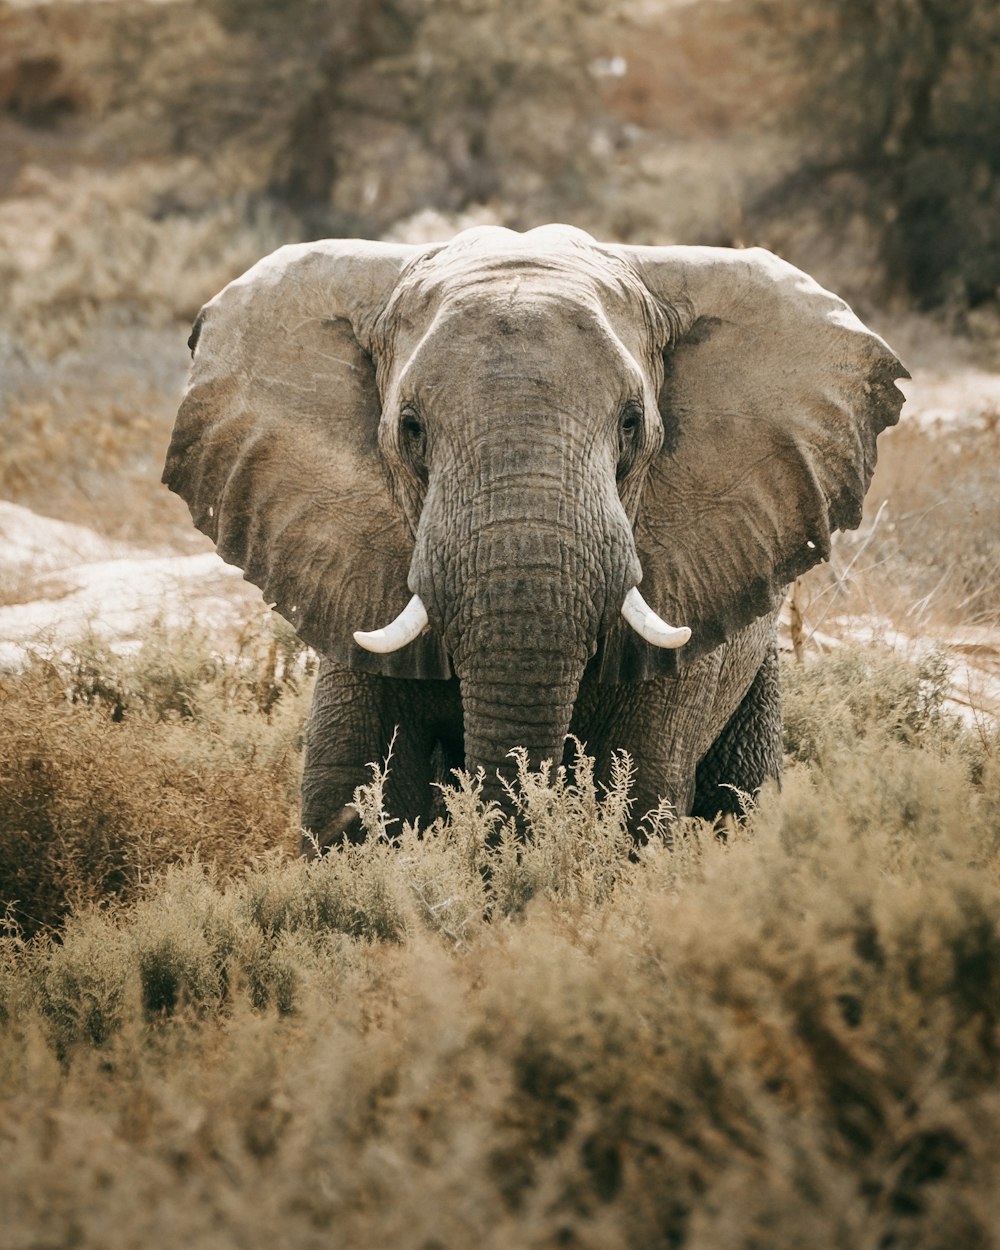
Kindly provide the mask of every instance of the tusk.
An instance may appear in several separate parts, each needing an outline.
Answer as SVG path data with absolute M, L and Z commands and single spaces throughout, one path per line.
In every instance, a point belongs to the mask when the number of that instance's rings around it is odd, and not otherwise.
M 379 654 L 387 654 L 399 650 L 414 640 L 423 630 L 428 622 L 427 612 L 418 595 L 415 594 L 400 614 L 386 627 L 368 632 L 355 630 L 353 637 L 360 646 L 371 652 Z
M 691 630 L 686 627 L 672 627 L 662 620 L 646 603 L 635 586 L 626 595 L 621 611 L 626 621 L 644 640 L 657 647 L 672 649 L 682 647 L 691 638 Z

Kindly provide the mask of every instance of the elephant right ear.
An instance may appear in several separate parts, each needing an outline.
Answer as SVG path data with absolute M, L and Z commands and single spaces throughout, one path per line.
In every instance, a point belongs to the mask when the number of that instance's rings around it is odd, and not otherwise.
M 894 382 L 909 375 L 887 344 L 863 324 L 844 302 L 788 263 L 761 249 L 619 247 L 613 252 L 628 261 L 659 305 L 671 309 L 679 331 L 664 355 L 665 374 L 659 401 L 666 439 L 651 468 L 635 529 L 646 599 L 663 617 L 692 629 L 692 640 L 679 652 L 633 654 L 622 668 L 645 677 L 695 659 L 780 605 L 785 585 L 830 554 L 832 530 L 857 528 L 876 461 L 876 439 L 885 428 L 896 423 L 904 397 Z
M 380 412 L 374 365 L 364 346 L 404 267 L 425 249 L 354 240 L 331 240 L 281 248 L 224 289 L 202 309 L 189 342 L 195 358 L 166 459 L 163 482 L 187 501 L 196 526 L 213 539 L 223 559 L 238 566 L 306 641 L 319 652 L 353 669 L 397 676 L 448 677 L 452 670 L 440 639 L 429 632 L 398 653 L 379 657 L 357 647 L 352 631 L 375 629 L 396 616 L 411 596 L 406 581 L 414 543 L 393 494 L 376 445 Z

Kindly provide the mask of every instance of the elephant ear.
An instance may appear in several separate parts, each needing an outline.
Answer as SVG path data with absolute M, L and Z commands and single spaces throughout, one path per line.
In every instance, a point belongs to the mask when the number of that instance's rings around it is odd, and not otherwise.
M 309 645 L 340 663 L 359 670 L 399 676 L 449 676 L 449 663 L 438 637 L 426 633 L 399 653 L 378 657 L 356 646 L 353 630 L 378 628 L 395 617 L 408 601 L 407 575 L 414 544 L 392 492 L 376 443 L 380 412 L 374 365 L 364 346 L 405 265 L 422 249 L 358 241 L 334 240 L 282 247 L 224 289 L 202 309 L 189 342 L 195 359 L 167 456 L 163 481 L 187 501 L 195 524 L 214 541 L 222 558 L 242 569 Z
M 644 597 L 666 620 L 691 627 L 692 639 L 679 653 L 659 652 L 638 641 L 619 660 L 621 675 L 650 676 L 696 658 L 779 605 L 786 585 L 830 554 L 832 530 L 857 528 L 876 463 L 876 436 L 897 421 L 904 397 L 894 382 L 909 375 L 884 341 L 863 325 L 848 306 L 805 274 L 763 249 L 736 250 L 705 247 L 613 248 L 630 263 L 656 301 L 680 322 L 680 332 L 664 352 L 664 378 L 659 401 L 666 436 L 645 488 L 636 527 Z

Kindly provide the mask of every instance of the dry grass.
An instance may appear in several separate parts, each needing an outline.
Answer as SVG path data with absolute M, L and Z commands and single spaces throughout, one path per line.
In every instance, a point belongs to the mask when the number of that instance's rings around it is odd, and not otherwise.
M 7 280 L 7 299 L 2 315 L 16 330 L 21 349 L 51 362 L 86 343 L 88 334 L 105 309 L 126 309 L 131 325 L 193 320 L 201 304 L 232 278 L 282 241 L 293 224 L 279 209 L 253 203 L 240 186 L 232 157 L 225 157 L 223 168 L 212 170 L 192 159 L 166 162 L 132 161 L 126 169 L 109 174 L 78 168 L 69 176 L 57 178 L 36 167 L 23 174 L 14 196 L 0 203 L 0 219 L 6 227 L 0 247 L 0 268 Z M 231 189 L 220 196 L 220 185 Z
M 185 637 L 155 632 L 138 655 L 120 658 L 99 642 L 82 643 L 58 663 L 39 660 L 26 673 L 0 676 L 0 896 L 8 918 L 27 934 L 55 929 L 71 908 L 133 899 L 166 864 L 195 855 L 223 870 L 243 866 L 276 846 L 297 846 L 297 794 L 301 737 L 308 681 L 295 657 L 296 645 L 286 628 L 272 638 L 245 637 L 244 654 L 224 659 L 212 654 L 207 637 L 195 631 Z
M 891 582 L 904 586 L 913 598 L 906 616 L 915 628 L 949 619 L 968 625 L 997 625 L 1000 621 L 1000 443 L 1000 413 L 982 424 L 951 430 L 935 430 L 910 422 L 893 433 L 883 468 L 876 481 L 872 506 L 887 500 L 886 526 L 871 545 L 872 559 L 885 561 Z
M 0 453 L 0 496 L 48 516 L 83 524 L 108 537 L 159 546 L 168 538 L 173 545 L 188 544 L 191 527 L 185 509 L 159 485 L 159 476 L 184 371 L 183 334 L 179 325 L 169 332 L 109 335 L 84 363 L 96 371 L 96 385 L 62 367 L 42 369 L 43 384 L 27 387 L 7 404 L 5 435 Z M 155 353 L 174 364 L 172 385 L 145 380 L 115 366 L 116 348 L 129 352 L 139 346 L 140 358 Z
M 287 854 L 302 690 L 172 640 L 141 659 L 35 669 L 5 684 L 2 862 L 32 869 L 42 900 L 58 892 L 79 904 L 58 933 L 25 940 L 10 916 L 0 951 L 1 1246 L 116 1246 L 585 1247 L 915 1247 L 986 1250 L 1000 1240 L 1000 1047 L 1000 743 L 969 734 L 947 717 L 940 673 L 859 651 L 788 674 L 788 771 L 782 793 L 768 791 L 752 820 L 723 839 L 699 821 L 636 856 L 624 832 L 628 769 L 607 795 L 522 773 L 519 793 L 529 837 L 486 848 L 493 821 L 468 781 L 447 795 L 448 817 L 423 834 L 383 825 L 377 774 L 360 799 L 372 837 L 309 865 Z
M 976 719 L 1000 713 L 1000 433 L 991 392 L 982 393 L 981 379 L 994 379 L 983 367 L 985 347 L 979 345 L 980 366 L 963 359 L 954 340 L 935 345 L 947 361 L 928 364 L 936 372 L 925 392 L 914 382 L 912 406 L 905 409 L 901 424 L 880 439 L 879 464 L 866 504 L 865 521 L 858 532 L 837 535 L 830 563 L 816 568 L 797 583 L 790 609 L 792 642 L 822 650 L 870 637 L 932 663 L 935 650 L 961 654 L 968 663 L 953 672 L 949 693 Z M 951 407 L 952 424 L 940 424 L 931 416 L 942 397 Z M 975 411 L 963 411 L 963 404 L 975 404 Z

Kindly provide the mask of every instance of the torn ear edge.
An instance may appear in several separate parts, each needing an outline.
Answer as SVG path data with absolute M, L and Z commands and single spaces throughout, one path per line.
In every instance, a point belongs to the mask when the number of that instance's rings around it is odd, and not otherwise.
M 199 312 L 194 322 L 189 336 L 187 342 L 187 346 L 193 358 L 200 337 L 206 314 L 204 306 Z

